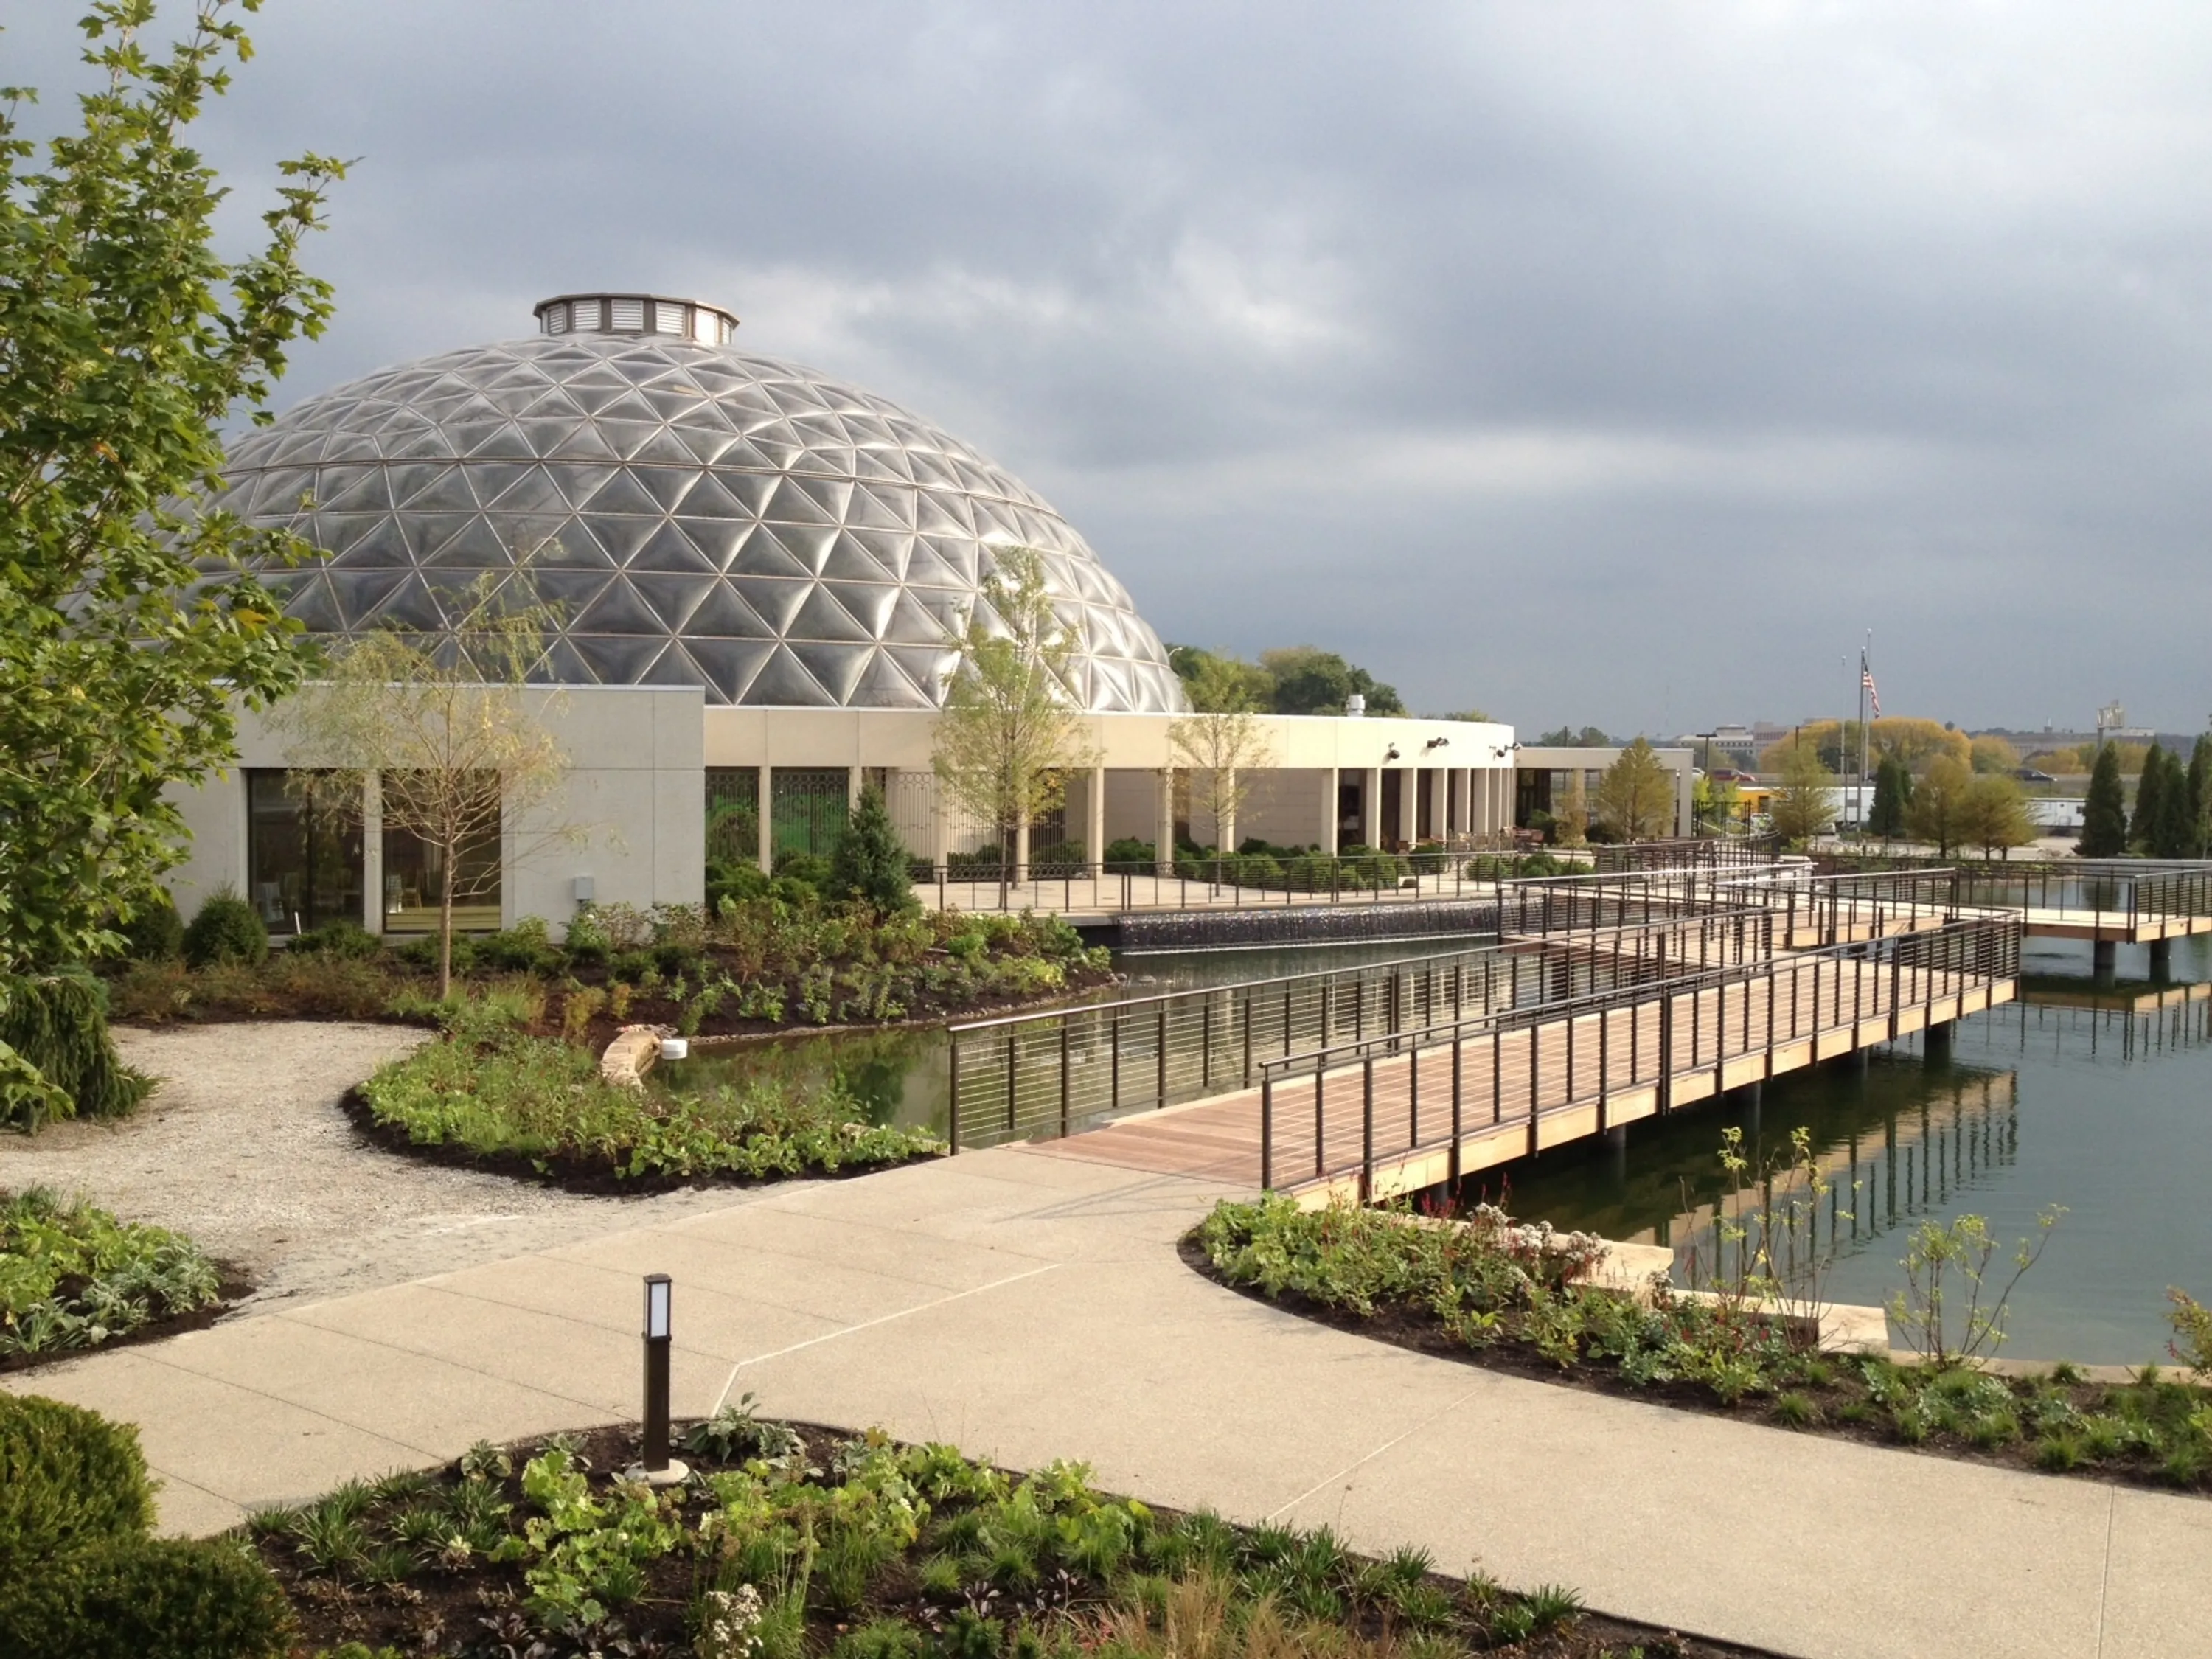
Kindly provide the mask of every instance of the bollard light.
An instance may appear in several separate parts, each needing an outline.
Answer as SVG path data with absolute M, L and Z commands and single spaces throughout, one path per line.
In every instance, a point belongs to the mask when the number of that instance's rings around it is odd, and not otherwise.
M 668 1275 L 656 1273 L 644 1278 L 643 1377 L 644 1386 L 642 1447 L 639 1474 L 653 1485 L 678 1484 L 687 1477 L 687 1468 L 670 1457 L 671 1353 L 672 1344 L 672 1282 Z

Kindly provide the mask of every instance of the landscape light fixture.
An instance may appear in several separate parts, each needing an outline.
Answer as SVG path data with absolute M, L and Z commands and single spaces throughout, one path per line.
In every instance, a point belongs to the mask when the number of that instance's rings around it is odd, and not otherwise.
M 672 1281 L 665 1273 L 647 1274 L 644 1279 L 644 1395 L 641 1462 L 630 1474 L 656 1486 L 682 1484 L 688 1477 L 688 1468 L 670 1455 L 670 1396 L 672 1335 Z

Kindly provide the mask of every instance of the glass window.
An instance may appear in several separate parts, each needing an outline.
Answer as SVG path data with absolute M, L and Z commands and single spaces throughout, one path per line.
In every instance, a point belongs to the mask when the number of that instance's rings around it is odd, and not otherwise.
M 250 769 L 246 774 L 248 800 L 248 896 L 273 935 L 289 935 L 340 917 L 359 922 L 362 915 L 363 841 L 358 823 L 343 823 L 329 811 L 314 812 L 291 783 L 292 774 L 283 769 Z
M 410 830 L 387 824 L 383 832 L 384 930 L 387 933 L 425 933 L 437 930 L 446 875 L 445 848 Z M 479 792 L 477 817 L 486 827 L 463 841 L 453 866 L 454 927 L 459 931 L 494 932 L 501 926 L 501 873 L 496 806 L 498 785 L 495 773 L 469 774 L 470 787 Z

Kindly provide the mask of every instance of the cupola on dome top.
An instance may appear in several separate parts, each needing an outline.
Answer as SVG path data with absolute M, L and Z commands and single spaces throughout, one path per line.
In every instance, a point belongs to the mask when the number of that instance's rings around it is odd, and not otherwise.
M 266 574 L 310 630 L 343 636 L 387 626 L 433 635 L 450 626 L 449 596 L 526 556 L 538 594 L 561 619 L 545 678 L 562 684 L 699 685 L 714 705 L 928 709 L 942 703 L 949 629 L 975 609 L 997 550 L 1024 545 L 1039 551 L 1057 611 L 1075 644 L 1067 691 L 1091 712 L 1176 712 L 1184 702 L 1158 637 L 1080 536 L 1040 496 L 968 445 L 894 404 L 809 370 L 733 349 L 734 313 L 694 300 L 602 291 L 562 295 L 537 306 L 537 336 L 434 356 L 374 373 L 307 400 L 232 447 L 219 505 L 258 524 L 289 526 L 330 556 L 323 563 Z

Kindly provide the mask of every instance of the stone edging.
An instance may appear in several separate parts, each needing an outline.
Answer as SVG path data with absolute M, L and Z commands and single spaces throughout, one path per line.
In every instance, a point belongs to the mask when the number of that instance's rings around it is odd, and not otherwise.
M 654 1025 L 635 1024 L 623 1027 L 600 1058 L 599 1073 L 603 1080 L 618 1086 L 641 1090 L 645 1073 L 659 1060 L 663 1038 L 672 1034 L 672 1028 Z

